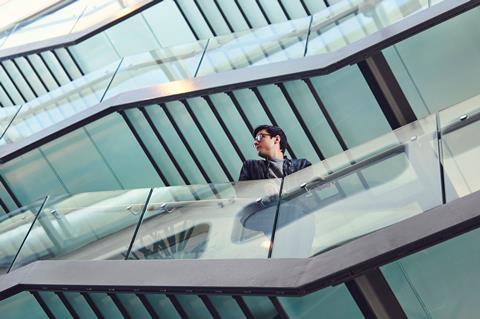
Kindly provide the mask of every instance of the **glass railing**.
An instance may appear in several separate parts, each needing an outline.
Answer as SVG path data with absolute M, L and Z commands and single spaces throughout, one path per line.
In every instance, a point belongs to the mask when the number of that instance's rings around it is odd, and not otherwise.
M 131 6 L 149 2 L 144 0 L 128 1 L 127 5 L 121 1 L 109 0 L 97 1 L 85 0 L 76 1 L 58 10 L 49 13 L 36 20 L 29 23 L 24 23 L 20 22 L 10 27 L 0 39 L 0 50 L 12 49 L 26 45 L 33 42 L 52 39 L 77 33 L 85 30 L 111 18 L 116 17 L 120 11 Z
M 1 108 L 0 113 L 0 128 L 3 132 L 0 136 L 0 145 L 14 143 L 34 134 L 91 107 L 101 102 L 112 80 L 115 73 L 118 69 L 120 61 L 107 66 L 102 69 L 80 78 L 42 96 L 18 107 Z
M 99 259 L 202 259 L 235 258 L 304 258 L 319 254 L 416 215 L 424 213 L 449 201 L 480 189 L 479 178 L 476 166 L 478 144 L 474 138 L 480 117 L 480 108 L 463 104 L 402 127 L 388 134 L 283 178 L 232 183 L 178 186 L 57 196 L 53 196 L 9 214 L 0 222 L 3 272 L 42 259 L 94 260 Z
M 405 16 L 399 14 L 399 8 L 407 7 L 400 11 L 407 15 L 429 7 L 426 3 L 417 1 L 398 2 L 386 0 L 368 4 L 359 0 L 339 2 L 312 16 L 247 31 L 157 50 L 123 58 L 101 69 L 86 75 L 25 104 L 19 113 L 14 112 L 15 119 L 4 134 L 1 144 L 10 144 L 21 140 L 33 134 L 118 94 L 158 84 L 187 79 L 219 72 L 300 58 L 306 55 L 317 54 L 337 50 L 343 46 L 358 40 L 380 29 L 398 21 Z M 348 21 L 355 21 L 354 25 Z M 360 31 L 364 29 L 369 32 Z
M 0 1 L 0 32 L 10 30 L 20 23 L 28 23 L 28 22 L 39 18 L 49 10 L 54 9 L 59 5 L 69 4 L 72 1 L 58 0 L 41 0 L 37 1 L 19 0 L 14 0 L 12 1 Z

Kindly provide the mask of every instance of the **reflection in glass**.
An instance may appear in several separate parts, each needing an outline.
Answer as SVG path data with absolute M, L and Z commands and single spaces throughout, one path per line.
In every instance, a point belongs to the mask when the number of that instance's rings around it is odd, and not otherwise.
M 4 107 L 0 108 L 0 145 L 6 144 L 3 138 L 3 137 L 6 131 L 10 125 L 12 120 L 13 120 L 20 108 L 21 107 L 15 106 L 12 106 L 8 107 Z
M 129 259 L 181 259 L 186 258 L 205 259 L 228 258 L 267 258 L 280 181 L 274 180 L 261 180 L 228 184 L 220 184 L 168 187 L 158 188 L 154 190 L 132 249 Z
M 12 269 L 15 269 L 30 262 L 41 259 L 59 259 L 82 260 L 109 259 L 124 259 L 129 245 L 132 239 L 134 230 L 137 224 L 148 195 L 148 189 L 137 189 L 139 190 L 90 193 L 86 193 L 49 200 L 42 210 L 17 257 Z
M 57 37 L 65 36 L 74 32 L 80 32 L 96 26 L 100 23 L 116 18 L 122 10 L 127 9 L 133 10 L 133 6 L 148 4 L 150 0 L 131 0 L 127 1 L 105 0 L 100 2 L 92 0 L 77 0 L 59 8 L 58 10 L 51 10 L 44 13 L 36 19 L 31 19 L 17 24 L 14 28 L 10 28 L 4 32 L 12 30 L 10 35 L 4 42 L 0 33 L 0 49 L 7 49 L 28 44 L 34 42 L 51 39 Z M 21 14 L 32 16 L 32 11 L 41 11 L 41 7 L 46 7 L 55 5 L 54 1 L 43 1 L 35 0 L 33 5 L 22 5 L 17 3 L 20 1 L 9 1 L 17 7 L 23 7 Z M 12 14 L 12 8 L 8 8 L 5 4 L 0 6 L 0 17 L 4 15 L 10 17 L 7 19 L 1 19 L 0 26 L 0 32 L 3 31 L 2 25 L 11 25 L 12 20 L 11 17 L 22 20 L 18 12 Z
M 60 10 L 52 12 L 33 22 L 19 27 L 10 35 L 1 48 L 6 49 L 27 44 L 38 41 L 50 39 L 54 37 L 62 36 L 68 34 L 74 26 L 84 9 L 84 3 L 78 1 L 67 6 Z
M 424 9 L 428 8 L 428 0 L 423 0 L 419 1 L 415 0 L 401 1 L 395 0 L 391 0 L 367 2 L 359 0 L 351 0 L 338 2 L 313 15 L 313 19 L 309 36 L 307 55 L 311 55 L 335 51 L 349 44 L 366 37 L 371 34 L 379 30 L 399 21 L 407 16 Z
M 480 175 L 478 167 L 478 161 L 480 154 L 480 150 L 477 137 L 480 131 L 478 104 L 474 107 L 471 103 L 462 103 L 439 113 L 439 118 L 443 132 L 441 141 L 442 143 L 442 160 L 445 179 L 446 193 L 447 202 L 467 195 L 480 189 Z M 458 129 L 452 130 L 454 128 Z
M 67 84 L 23 105 L 20 111 L 8 129 L 2 137 L 0 144 L 10 144 L 21 140 L 72 116 L 82 111 L 99 103 L 119 63 L 114 63 L 96 72 L 91 73 L 85 76 Z
M 198 76 L 229 70 L 282 61 L 303 57 L 310 19 L 310 17 L 294 20 L 261 28 L 211 38 L 199 69 Z
M 44 199 L 41 200 L 29 205 L 10 212 L 8 215 L 3 214 L 0 218 L 0 274 L 6 273 L 10 267 L 21 245 L 23 240 L 27 234 L 36 215 L 42 204 Z
M 351 240 L 423 212 L 442 203 L 440 175 L 435 125 L 435 116 L 426 119 L 400 129 L 384 137 L 366 145 L 359 150 L 353 149 L 319 164 L 314 165 L 285 178 L 274 244 L 272 257 L 306 257 L 326 251 Z M 372 154 L 363 155 L 369 147 Z M 396 145 L 385 149 L 388 144 Z
M 94 1 L 90 0 L 86 1 L 84 0 L 85 7 L 83 10 L 81 15 L 75 25 L 71 31 L 71 33 L 79 32 L 94 26 L 99 23 L 105 21 L 118 17 L 119 13 L 121 10 L 140 3 L 147 3 L 150 1 L 138 0 L 119 1 L 113 0 Z
M 283 307 L 288 315 L 292 318 L 312 319 L 317 318 L 342 319 L 343 318 L 363 318 L 363 316 L 354 300 L 344 284 L 333 287 L 329 287 L 301 297 L 280 297 L 278 298 Z
M 106 98 L 113 96 L 122 92 L 167 82 L 191 78 L 193 77 L 196 71 L 207 41 L 199 41 L 194 43 L 156 50 L 124 58 L 118 71 L 106 95 Z
M 64 1 L 62 0 L 38 0 L 34 1 L 24 0 L 6 0 L 4 1 L 0 1 L 0 32 L 3 31 L 11 30 L 19 23 L 24 23 L 28 21 L 37 17 L 42 14 L 47 10 L 52 7 Z M 1 46 L 1 39 L 0 41 L 0 48 Z

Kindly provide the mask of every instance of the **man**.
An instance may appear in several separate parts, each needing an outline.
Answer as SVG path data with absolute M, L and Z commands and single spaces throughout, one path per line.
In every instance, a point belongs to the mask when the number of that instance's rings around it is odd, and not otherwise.
M 239 181 L 273 178 L 280 178 L 286 176 L 311 165 L 309 161 L 305 159 L 289 159 L 284 156 L 287 144 L 287 138 L 282 129 L 276 126 L 266 125 L 260 125 L 253 131 L 254 141 L 254 145 L 259 156 L 265 160 L 248 160 L 244 162 L 240 174 Z
M 253 131 L 254 145 L 258 154 L 264 160 L 246 160 L 242 167 L 239 179 L 241 181 L 274 178 L 281 178 L 311 165 L 307 159 L 289 159 L 284 156 L 287 145 L 287 137 L 281 128 L 269 125 L 260 125 Z M 278 219 L 275 229 L 276 234 L 272 252 L 274 258 L 295 257 L 304 258 L 310 256 L 315 232 L 315 226 L 313 215 L 309 215 L 303 207 L 304 197 L 300 197 L 283 202 L 278 213 Z M 248 206 L 251 211 L 247 210 L 242 223 L 244 228 L 261 231 L 267 236 L 267 242 L 270 246 L 271 234 L 273 227 L 273 222 L 277 213 L 277 203 L 279 190 L 278 184 L 272 181 L 265 183 L 263 193 L 272 196 L 270 203 L 261 209 L 256 204 Z

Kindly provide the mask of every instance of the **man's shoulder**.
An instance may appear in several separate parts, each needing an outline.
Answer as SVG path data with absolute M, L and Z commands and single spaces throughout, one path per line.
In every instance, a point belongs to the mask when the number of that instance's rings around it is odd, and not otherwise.
M 310 166 L 311 164 L 307 159 L 301 158 L 299 159 L 291 159 L 293 165 L 297 167 L 302 168 Z
M 260 179 L 265 178 L 265 171 L 266 165 L 264 160 L 246 160 L 243 164 L 240 174 L 239 181 L 245 180 L 249 180 Z
M 244 166 L 249 166 L 264 165 L 265 161 L 266 160 L 258 160 L 248 159 L 250 160 L 245 160 L 244 162 Z

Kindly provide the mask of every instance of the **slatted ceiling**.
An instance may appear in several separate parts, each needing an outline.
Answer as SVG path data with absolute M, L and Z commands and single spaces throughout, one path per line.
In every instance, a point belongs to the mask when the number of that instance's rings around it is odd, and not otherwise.
M 212 101 L 207 97 L 205 98 L 193 98 L 187 100 L 192 112 L 205 132 L 212 145 L 229 173 L 230 178 L 228 179 L 231 181 L 235 180 L 244 158 L 245 158 L 243 154 L 238 152 L 237 142 L 233 138 L 228 130 L 225 131 L 226 126 L 222 119 L 217 113 Z
M 195 295 L 175 295 L 176 298 L 183 309 L 189 318 L 213 318 L 205 305 L 199 297 Z
M 118 308 L 113 301 L 110 296 L 105 293 L 88 293 L 89 296 L 100 312 L 103 316 L 105 318 L 123 318 L 121 313 Z
M 161 170 L 169 185 L 178 185 L 189 184 L 183 180 L 180 172 L 184 171 L 178 166 L 176 167 L 173 163 L 176 159 L 171 155 L 170 147 L 164 141 L 158 131 L 155 132 L 156 128 L 152 122 L 153 126 L 149 124 L 150 117 L 146 111 L 144 112 L 138 109 L 127 109 L 125 112 L 135 128 L 143 142 L 151 154 L 157 165 Z M 167 147 L 168 151 L 164 148 Z
M 267 0 L 257 0 L 258 5 L 263 9 L 263 11 L 268 18 L 269 24 L 280 23 L 289 20 L 288 16 L 287 18 L 288 13 L 287 12 L 283 10 L 282 6 L 279 4 L 278 0 L 271 1 Z
M 186 18 L 194 33 L 200 39 L 205 39 L 214 36 L 213 32 L 205 21 L 195 2 L 197 0 L 174 0 L 179 8 L 184 14 Z
M 141 300 L 139 299 L 137 295 L 128 293 L 120 293 L 116 295 L 128 314 L 132 318 L 149 318 L 150 316 L 149 312 L 145 307 Z
M 182 134 L 175 122 L 170 122 L 171 114 L 165 112 L 165 109 L 158 105 L 153 105 L 145 107 L 145 108 L 156 128 L 166 144 L 170 146 L 170 150 L 178 164 L 181 167 L 190 184 L 205 184 L 207 175 L 202 175 L 203 168 L 188 144 L 184 144 L 185 139 Z
M 0 62 L 3 66 L 5 71 L 9 76 L 9 77 L 15 85 L 21 95 L 25 101 L 28 101 L 38 97 L 30 82 L 28 82 L 26 77 L 24 71 L 19 69 L 14 60 L 4 61 Z
M 208 297 L 210 301 L 219 314 L 219 317 L 223 318 L 240 319 L 244 319 L 245 315 L 242 310 L 234 299 L 230 296 L 220 296 L 210 295 Z
M 45 84 L 42 79 L 33 67 L 29 61 L 27 61 L 25 57 L 21 57 L 14 59 L 10 60 L 14 65 L 22 77 L 22 78 L 34 95 L 36 97 L 40 96 L 48 92 Z
M 82 77 L 83 75 L 81 71 L 78 66 L 72 58 L 73 56 L 69 54 L 66 48 L 61 48 L 59 49 L 55 49 L 54 51 L 58 60 L 61 65 L 63 65 L 65 70 L 70 76 L 73 80 Z
M 92 309 L 81 294 L 77 292 L 63 292 L 64 299 L 67 301 L 73 311 L 77 314 L 79 318 L 84 319 L 96 318 L 95 314 Z
M 1 107 L 6 107 L 15 105 L 14 104 L 14 102 L 8 91 L 2 83 L 0 81 L 0 99 Z
M 149 302 L 152 306 L 157 316 L 161 318 L 169 319 L 173 319 L 180 318 L 180 316 L 172 303 L 166 295 L 160 294 L 146 293 L 145 297 Z
M 224 20 L 228 21 L 228 23 L 232 29 L 236 32 L 249 29 L 251 28 L 243 16 L 242 12 L 237 4 L 233 1 L 223 1 L 215 0 L 219 8 L 219 11 L 223 12 Z
M 60 85 L 61 86 L 62 86 L 70 82 L 71 82 L 71 80 L 65 70 L 60 64 L 58 60 L 55 56 L 51 51 L 45 51 L 47 52 L 42 52 L 39 54 L 43 60 L 46 66 L 49 70 L 52 75 Z
M 255 0 L 238 0 L 239 7 L 241 8 L 245 15 L 245 19 L 248 20 L 248 21 L 251 26 L 251 28 L 256 28 L 268 25 L 268 23 L 262 13 L 258 5 Z
M 303 0 L 296 1 L 280 0 L 279 1 L 279 3 L 283 6 L 290 17 L 291 19 L 295 19 L 310 15 L 311 15 L 307 7 L 301 4 Z
M 67 318 L 71 317 L 71 316 L 66 306 L 56 293 L 49 291 L 38 291 L 33 293 L 35 297 L 46 313 L 52 314 L 54 318 Z
M 243 299 L 245 303 L 255 318 L 275 318 L 278 314 L 274 306 L 271 302 L 268 297 L 264 296 L 253 297 L 249 296 L 244 296 Z
M 209 22 L 216 35 L 227 34 L 233 32 L 235 32 L 227 20 L 225 20 L 225 16 L 222 9 L 219 5 L 219 1 L 215 0 L 205 0 L 201 1 L 195 0 L 199 8 L 204 14 L 205 20 L 209 21 Z
M 122 117 L 133 135 L 138 144 L 141 148 L 147 158 L 160 179 L 164 186 L 170 186 L 167 179 L 164 174 L 160 166 L 155 160 L 153 156 L 151 151 L 145 143 L 137 129 L 134 125 L 130 120 L 125 111 L 119 111 L 119 113 Z
M 194 115 L 189 110 L 187 105 L 177 101 L 175 102 L 170 102 L 165 104 L 165 111 L 168 111 L 171 117 L 171 121 L 175 123 L 179 131 L 185 138 L 185 142 L 187 142 L 193 153 L 203 168 L 207 179 L 211 181 L 228 181 L 227 174 L 229 172 L 224 169 L 216 159 L 215 151 L 210 148 L 207 141 L 203 135 L 202 136 L 201 128 L 196 125 Z
M 300 115 L 314 140 L 312 144 L 316 144 L 319 149 L 325 158 L 327 158 L 339 153 L 342 152 L 341 146 L 334 133 L 335 128 L 330 127 L 330 125 L 334 126 L 334 123 L 328 123 L 322 110 L 312 93 L 305 82 L 301 80 L 297 80 L 295 81 L 288 81 L 283 84 L 297 108 Z
M 235 105 L 235 103 L 229 95 L 225 93 L 221 93 L 217 94 L 213 94 L 209 96 L 216 111 L 225 124 L 225 125 L 238 146 L 244 158 L 256 158 L 256 153 L 253 147 L 251 133 L 252 131 L 249 126 L 245 121 Z
M 9 92 L 10 95 L 14 102 L 14 105 L 19 105 L 24 104 L 26 100 L 22 93 L 16 85 L 16 83 L 12 77 L 7 71 L 2 62 L 0 62 L 0 83 L 5 87 L 7 92 Z

